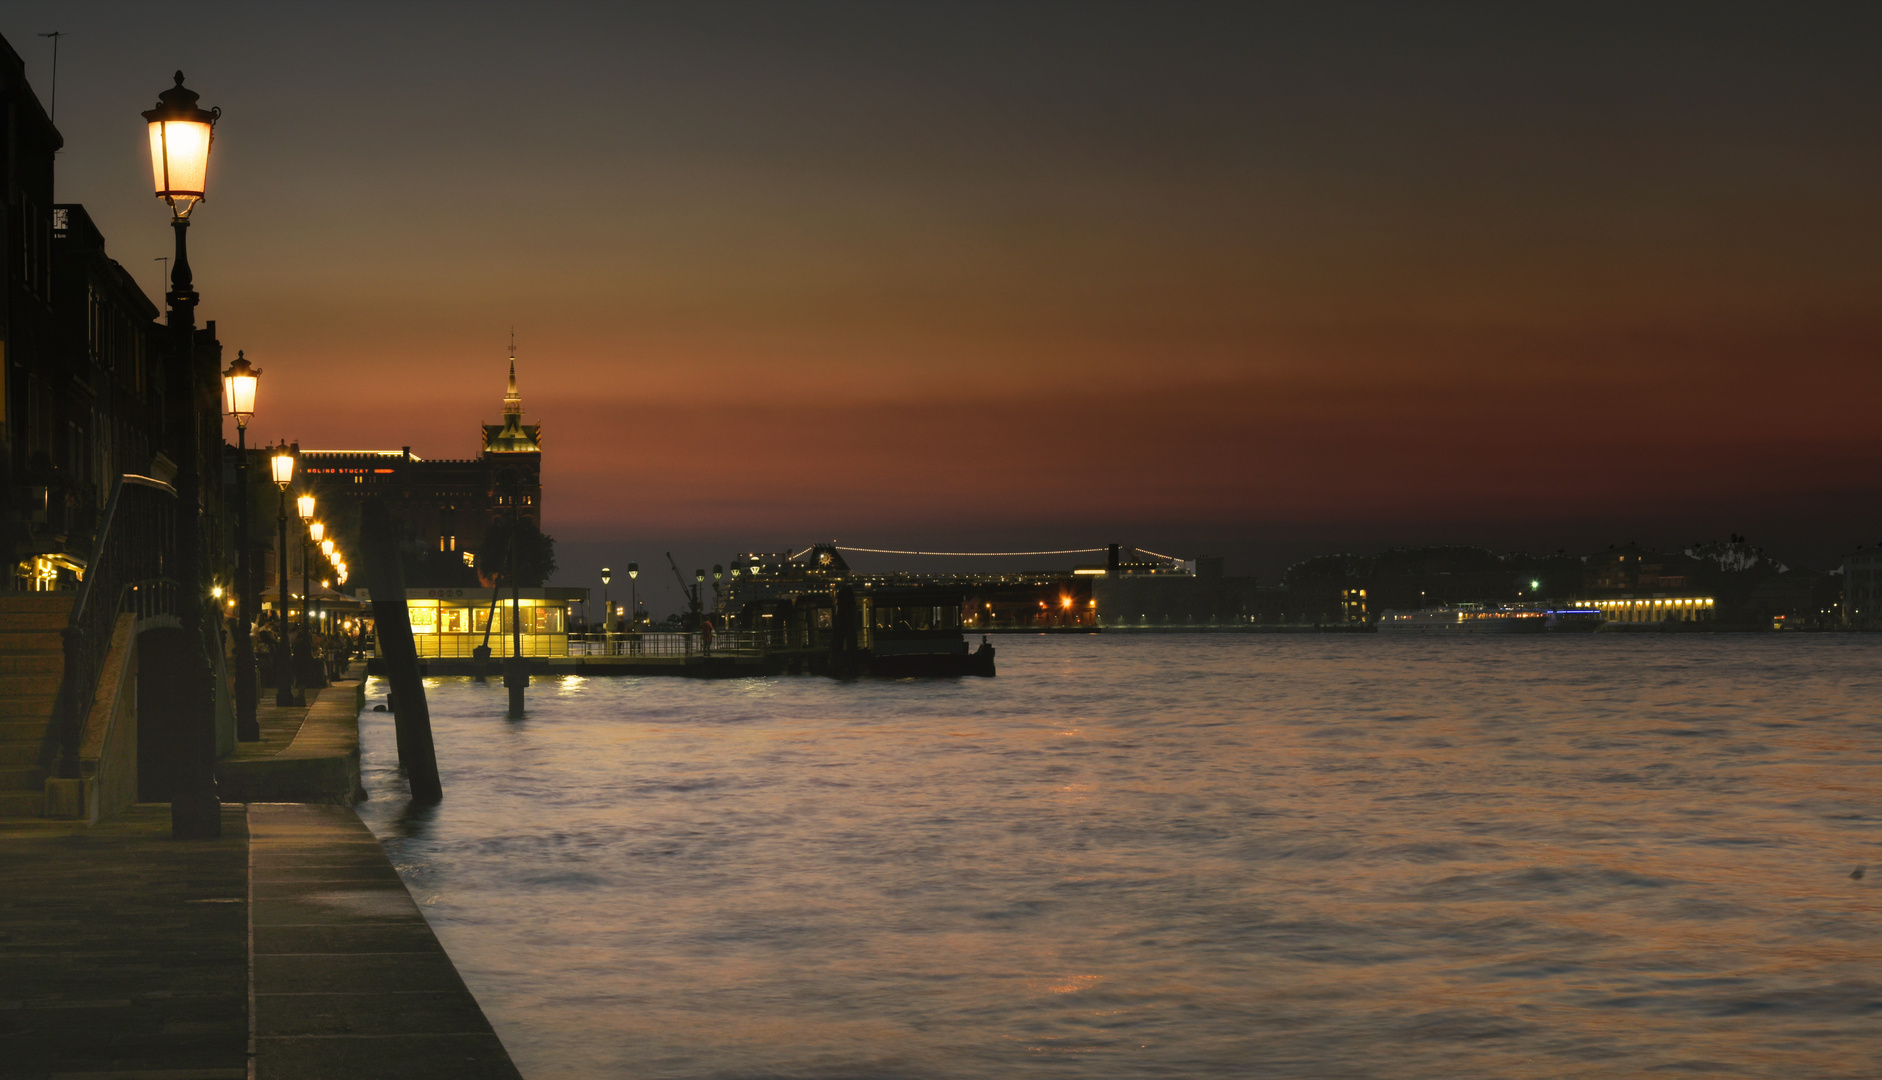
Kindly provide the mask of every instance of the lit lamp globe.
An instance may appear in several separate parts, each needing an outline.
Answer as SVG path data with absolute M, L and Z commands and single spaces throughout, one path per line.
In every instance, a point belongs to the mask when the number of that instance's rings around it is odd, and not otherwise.
M 270 457 L 271 479 L 279 487 L 284 490 L 292 483 L 295 459 L 294 455 L 283 440 Z
M 148 122 L 155 194 L 170 205 L 177 220 L 186 220 L 194 206 L 205 198 L 207 165 L 219 109 L 205 111 L 197 106 L 200 95 L 183 87 L 183 72 L 175 72 L 175 86 L 162 92 L 157 107 L 142 114 Z
M 605 566 L 601 571 L 601 579 L 604 585 L 610 584 L 611 579 L 611 569 Z
M 297 498 L 298 515 L 303 522 L 311 522 L 315 511 L 315 497 L 310 494 L 304 494 Z
M 312 521 L 308 526 L 311 540 L 317 544 L 324 544 L 324 523 L 316 521 Z M 310 501 L 312 497 L 308 497 Z
M 234 418 L 239 429 L 244 429 L 254 414 L 255 408 L 258 377 L 261 371 L 250 364 L 239 350 L 238 357 L 223 374 L 224 413 Z
M 628 569 L 628 574 L 631 579 L 637 579 L 639 570 L 638 569 L 638 564 L 634 562 L 630 562 Z
M 335 543 L 331 538 L 320 541 L 323 555 L 331 560 L 335 550 Z

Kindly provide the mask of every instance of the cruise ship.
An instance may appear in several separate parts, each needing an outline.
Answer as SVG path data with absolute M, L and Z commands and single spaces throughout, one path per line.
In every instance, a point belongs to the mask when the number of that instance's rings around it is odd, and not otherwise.
M 1543 604 L 1513 605 L 1481 604 L 1460 604 L 1451 606 L 1413 611 L 1386 610 L 1381 615 L 1377 626 L 1380 632 L 1522 633 L 1595 631 L 1602 625 L 1605 616 L 1598 610 L 1571 607 L 1561 608 Z

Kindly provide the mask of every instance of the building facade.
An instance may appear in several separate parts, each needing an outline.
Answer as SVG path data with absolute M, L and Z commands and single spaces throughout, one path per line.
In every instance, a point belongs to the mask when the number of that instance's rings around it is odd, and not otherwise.
M 298 450 L 297 481 L 316 497 L 320 516 L 347 551 L 358 551 L 358 507 L 366 498 L 378 498 L 390 510 L 402 549 L 433 576 L 450 577 L 446 570 L 455 567 L 466 582 L 476 577 L 486 533 L 493 524 L 513 518 L 539 530 L 541 522 L 541 424 L 525 424 L 512 355 L 502 423 L 481 425 L 482 447 L 476 458 L 429 460 L 414 454 L 409 446 L 394 450 Z
M 37 591 L 75 588 L 91 553 L 116 478 L 128 472 L 170 481 L 186 454 L 194 454 L 204 477 L 213 478 L 222 435 L 216 422 L 220 352 L 212 323 L 198 331 L 188 371 L 176 362 L 157 306 L 127 270 L 107 255 L 104 239 L 81 204 L 53 204 L 54 162 L 63 141 L 25 79 L 23 62 L 0 38 L 0 152 L 6 160 L 0 176 L 0 424 L 0 531 L 10 572 L 5 588 Z M 205 483 L 202 500 L 211 522 L 204 566 L 217 566 L 222 554 L 213 541 L 223 501 L 220 485 Z M 175 438 L 183 429 L 172 412 L 193 405 L 199 409 L 196 446 Z

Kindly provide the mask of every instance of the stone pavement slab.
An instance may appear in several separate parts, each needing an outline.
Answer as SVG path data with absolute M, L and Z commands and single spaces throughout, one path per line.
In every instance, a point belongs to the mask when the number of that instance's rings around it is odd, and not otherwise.
M 248 1075 L 247 839 L 244 807 L 224 806 L 219 840 L 172 840 L 168 804 L 143 804 L 89 828 L 81 823 L 0 830 L 0 1076 L 240 1080 Z
M 303 804 L 254 804 L 249 807 L 253 885 L 253 937 L 257 1075 L 264 1080 L 343 1077 L 347 1080 L 451 1078 L 465 1080 L 520 1080 L 518 1072 L 374 837 L 347 807 Z

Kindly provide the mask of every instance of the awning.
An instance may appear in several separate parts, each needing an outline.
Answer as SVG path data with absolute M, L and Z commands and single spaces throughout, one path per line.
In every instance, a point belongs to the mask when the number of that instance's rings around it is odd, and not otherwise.
M 316 584 L 312 586 L 313 603 L 319 608 L 329 610 L 358 610 L 365 606 L 360 600 L 333 589 Z M 289 607 L 298 608 L 303 603 L 303 596 L 300 589 L 289 586 Z M 262 602 L 274 604 L 279 602 L 278 590 L 270 588 L 263 591 L 258 598 Z

